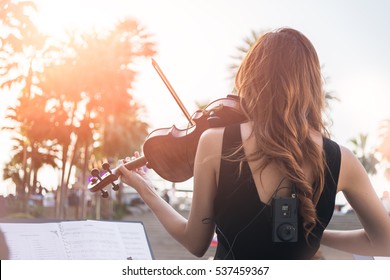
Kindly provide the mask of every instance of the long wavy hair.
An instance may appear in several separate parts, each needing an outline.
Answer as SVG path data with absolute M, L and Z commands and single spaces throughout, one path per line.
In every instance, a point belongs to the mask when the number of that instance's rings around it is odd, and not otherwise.
M 242 110 L 249 120 L 253 122 L 253 129 L 252 133 L 255 137 L 257 147 L 256 152 L 246 156 L 246 160 L 260 160 L 259 169 L 261 173 L 268 164 L 275 163 L 296 188 L 299 201 L 299 212 L 303 219 L 306 240 L 316 224 L 317 216 L 315 207 L 323 190 L 325 165 L 323 152 L 310 136 L 310 131 L 316 131 L 328 136 L 323 120 L 323 112 L 325 101 L 325 94 L 323 90 L 323 81 L 318 56 L 312 43 L 300 32 L 290 28 L 283 28 L 265 34 L 259 38 L 249 51 L 238 70 L 235 80 L 235 86 L 240 97 Z M 311 173 L 308 177 L 303 169 L 304 164 L 311 167 Z

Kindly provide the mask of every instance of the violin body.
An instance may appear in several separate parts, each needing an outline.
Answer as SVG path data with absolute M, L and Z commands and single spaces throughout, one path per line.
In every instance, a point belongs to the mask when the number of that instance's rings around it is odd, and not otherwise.
M 235 96 L 229 96 L 225 98 L 218 99 L 209 104 L 205 109 L 196 111 L 193 117 L 195 125 L 187 129 L 179 129 L 175 126 L 168 128 L 163 128 L 152 131 L 146 140 L 143 147 L 144 154 L 148 161 L 147 167 L 154 169 L 160 177 L 172 182 L 182 182 L 189 179 L 193 176 L 194 160 L 199 139 L 202 133 L 206 130 L 213 127 L 223 127 L 235 123 L 243 122 L 245 118 L 239 108 L 238 98 Z
M 175 126 L 157 129 L 151 132 L 146 139 L 143 146 L 143 156 L 133 161 L 125 163 L 125 167 L 131 170 L 145 165 L 149 168 L 153 169 L 159 176 L 168 181 L 175 182 L 182 182 L 188 180 L 193 176 L 194 160 L 199 140 L 202 133 L 209 128 L 218 127 L 224 127 L 230 124 L 245 122 L 246 118 L 240 109 L 239 98 L 233 95 L 228 95 L 227 97 L 218 99 L 210 103 L 205 109 L 196 111 L 193 115 L 192 120 L 196 124 L 186 129 L 179 129 Z M 92 170 L 91 174 L 94 177 L 88 187 L 91 192 L 95 192 L 101 189 L 103 197 L 108 196 L 107 192 L 102 189 L 109 184 L 113 184 L 114 191 L 118 189 L 118 185 L 114 183 L 120 175 L 118 168 L 110 171 L 108 164 L 104 164 L 103 169 L 107 171 L 105 175 L 100 178 L 98 169 Z

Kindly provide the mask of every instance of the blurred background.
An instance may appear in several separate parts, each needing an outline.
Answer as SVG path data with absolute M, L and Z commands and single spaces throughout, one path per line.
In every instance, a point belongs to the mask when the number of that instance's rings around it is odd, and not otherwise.
M 188 111 L 192 113 L 233 92 L 235 71 L 249 48 L 262 33 L 285 26 L 300 30 L 310 39 L 316 48 L 321 62 L 326 93 L 327 107 L 324 116 L 333 139 L 349 148 L 355 153 L 369 173 L 377 193 L 385 201 L 389 191 L 390 121 L 390 59 L 389 2 L 384 0 L 368 1 L 250 0 L 203 0 L 191 1 L 169 0 L 162 1 L 144 0 L 49 0 L 22 1 L 0 0 L 0 92 L 2 99 L 0 106 L 0 180 L 1 216 L 48 217 L 63 219 L 120 219 L 126 214 L 144 211 L 142 202 L 129 187 L 122 188 L 105 199 L 87 190 L 91 168 L 100 168 L 105 161 L 115 167 L 120 159 L 142 150 L 142 145 L 150 132 L 159 128 L 188 128 L 188 121 L 157 74 L 151 63 L 152 57 L 158 62 Z M 165 180 L 150 170 L 163 197 L 180 210 L 188 209 L 191 200 L 192 180 L 174 184 Z M 344 198 L 339 195 L 335 212 L 343 214 L 350 211 Z

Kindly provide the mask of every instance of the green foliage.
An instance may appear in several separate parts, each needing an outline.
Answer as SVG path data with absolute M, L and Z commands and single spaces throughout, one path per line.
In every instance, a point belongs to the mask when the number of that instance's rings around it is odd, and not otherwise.
M 353 144 L 353 148 L 352 151 L 357 157 L 369 175 L 370 174 L 375 175 L 377 172 L 377 167 L 380 162 L 377 158 L 375 152 L 372 152 L 368 150 L 367 142 L 368 138 L 368 134 L 360 134 L 355 138 L 354 138 L 349 141 Z
M 111 31 L 88 34 L 70 34 L 66 41 L 59 42 L 47 37 L 41 36 L 30 19 L 33 3 L 28 1 L 1 1 L 0 18 L 0 31 L 6 31 L 0 38 L 0 89 L 8 88 L 19 92 L 17 103 L 9 107 L 7 113 L 9 124 L 1 128 L 12 132 L 15 145 L 10 158 L 4 169 L 4 178 L 14 180 L 19 195 L 24 196 L 25 190 L 33 195 L 37 184 L 37 174 L 44 165 L 50 165 L 60 170 L 61 176 L 58 186 L 63 189 L 68 187 L 72 170 L 77 169 L 83 183 L 87 182 L 87 173 L 96 160 L 123 157 L 139 149 L 147 134 L 148 124 L 139 119 L 144 106 L 134 101 L 131 91 L 137 73 L 134 69 L 135 60 L 141 57 L 148 57 L 156 54 L 155 46 L 149 35 L 135 20 L 128 19 L 118 22 Z M 58 198 L 62 206 L 65 198 L 60 191 Z

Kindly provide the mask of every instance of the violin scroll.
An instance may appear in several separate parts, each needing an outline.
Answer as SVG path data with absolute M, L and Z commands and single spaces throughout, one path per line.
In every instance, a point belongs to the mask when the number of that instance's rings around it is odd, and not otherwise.
M 103 163 L 102 167 L 104 174 L 103 172 L 102 176 L 100 170 L 96 168 L 91 171 L 92 178 L 88 186 L 88 190 L 92 192 L 96 192 L 100 190 L 101 194 L 104 198 L 108 197 L 108 191 L 103 188 L 111 184 L 114 191 L 118 191 L 120 186 L 116 182 L 121 174 L 118 167 L 112 170 L 110 168 L 110 163 Z M 123 164 L 127 169 L 131 170 L 147 165 L 148 167 L 148 164 L 145 157 L 140 157 L 136 159 Z
M 90 184 L 89 182 L 88 188 L 91 192 L 95 192 L 100 190 L 103 198 L 107 198 L 108 196 L 108 191 L 104 189 L 104 187 L 110 184 L 112 184 L 112 188 L 115 192 L 119 190 L 119 185 L 114 181 L 117 181 L 119 177 L 111 171 L 109 163 L 105 163 L 101 166 L 106 172 L 105 174 L 101 176 L 100 173 L 99 169 L 92 169 L 91 173 L 92 177 Z

